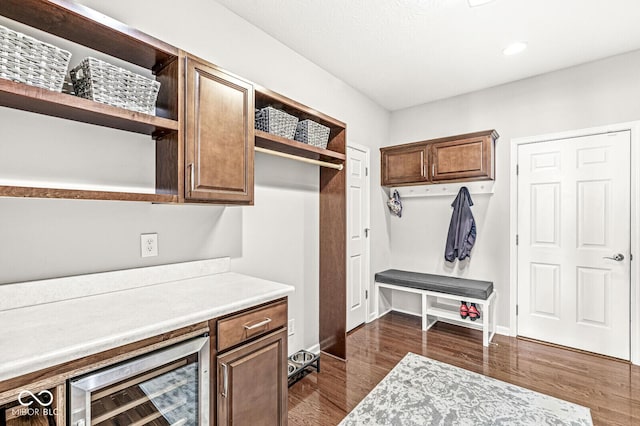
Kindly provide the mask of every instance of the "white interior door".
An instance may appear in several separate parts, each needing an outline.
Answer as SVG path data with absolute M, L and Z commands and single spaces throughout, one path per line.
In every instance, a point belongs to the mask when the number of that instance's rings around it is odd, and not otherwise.
M 517 326 L 519 335 L 624 359 L 630 357 L 630 131 L 618 132 L 522 145 L 518 149 L 518 309 Z
M 348 145 L 347 150 L 347 183 L 348 189 L 347 204 L 348 214 L 347 221 L 348 243 L 347 287 L 347 332 L 366 321 L 367 311 L 368 279 L 369 219 L 369 187 L 368 164 L 369 152 L 366 147 Z

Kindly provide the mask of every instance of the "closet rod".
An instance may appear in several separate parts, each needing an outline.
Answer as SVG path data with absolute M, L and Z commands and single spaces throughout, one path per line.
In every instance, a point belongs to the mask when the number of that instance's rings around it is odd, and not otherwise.
M 338 170 L 343 170 L 344 166 L 341 164 L 336 164 L 328 162 L 311 159 L 306 158 L 293 155 L 256 146 L 254 151 L 256 151 L 272 155 L 299 161 L 321 166 Z

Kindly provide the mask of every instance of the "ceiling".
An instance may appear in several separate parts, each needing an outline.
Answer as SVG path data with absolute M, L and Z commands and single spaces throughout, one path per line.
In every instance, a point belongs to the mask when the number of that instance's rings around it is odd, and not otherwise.
M 486 5 L 470 8 L 464 0 L 216 0 L 226 7 L 321 67 L 357 89 L 388 110 L 396 110 L 501 84 L 595 60 L 640 48 L 640 0 L 496 0 Z M 522 40 L 528 42 L 528 49 L 516 56 L 504 56 L 501 51 L 512 42 Z

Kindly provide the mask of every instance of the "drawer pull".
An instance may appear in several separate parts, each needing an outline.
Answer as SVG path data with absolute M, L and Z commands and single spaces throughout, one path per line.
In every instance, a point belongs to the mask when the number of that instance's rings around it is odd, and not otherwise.
M 256 329 L 266 325 L 273 321 L 272 320 L 271 318 L 265 318 L 264 320 L 252 325 L 244 325 L 244 328 L 248 331 Z

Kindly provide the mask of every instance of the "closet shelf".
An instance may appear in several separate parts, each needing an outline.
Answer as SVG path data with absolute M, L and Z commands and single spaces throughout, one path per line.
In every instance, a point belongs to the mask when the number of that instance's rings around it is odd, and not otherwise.
M 48 188 L 30 187 L 0 186 L 0 197 L 50 198 L 78 199 L 93 200 L 135 201 L 158 203 L 173 203 L 177 202 L 177 196 L 168 194 L 138 193 L 126 192 L 83 190 L 62 189 Z
M 343 163 L 346 158 L 345 154 L 317 147 L 275 135 L 259 130 L 255 130 L 255 146 L 310 159 L 330 162 L 335 163 Z
M 156 137 L 168 133 L 177 131 L 179 127 L 178 121 L 128 110 L 57 92 L 3 79 L 0 79 L 0 106 L 8 107 L 62 118 L 77 121 L 148 135 Z
M 439 318 L 446 319 L 450 321 L 459 322 L 465 324 L 466 326 L 470 325 L 474 325 L 480 327 L 483 325 L 484 314 L 478 319 L 474 323 L 469 319 L 462 319 L 456 305 L 455 309 L 438 305 L 434 306 L 427 307 L 427 316 L 435 316 Z
M 177 48 L 143 33 L 103 14 L 75 2 L 62 0 L 1 0 L 0 5 L 0 15 L 4 16 L 27 25 L 135 64 L 150 70 L 157 70 L 176 60 L 178 56 Z

